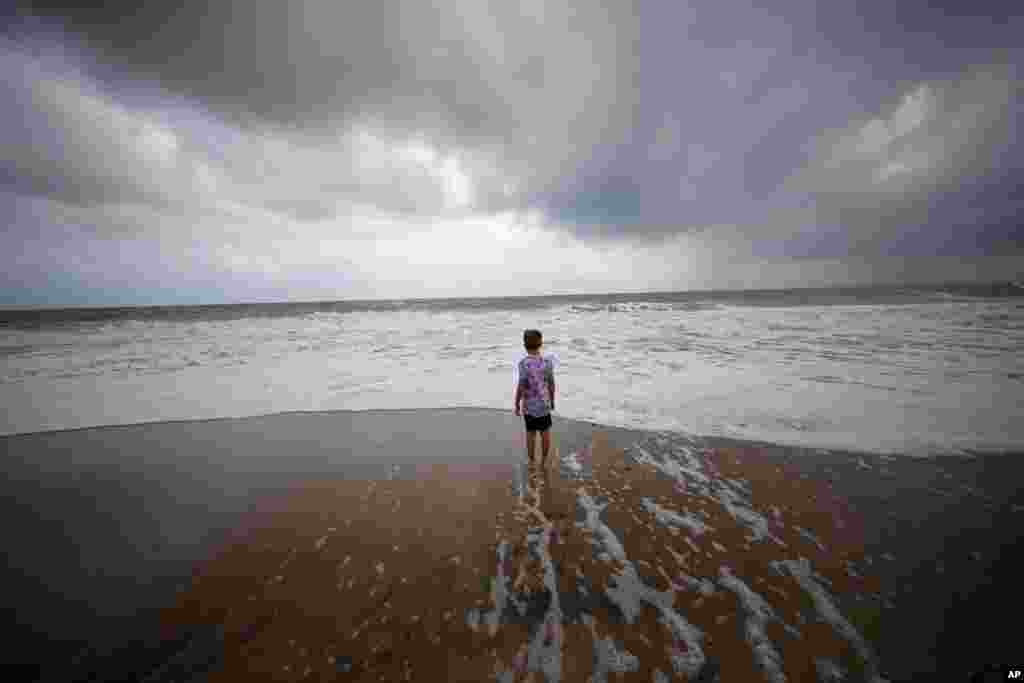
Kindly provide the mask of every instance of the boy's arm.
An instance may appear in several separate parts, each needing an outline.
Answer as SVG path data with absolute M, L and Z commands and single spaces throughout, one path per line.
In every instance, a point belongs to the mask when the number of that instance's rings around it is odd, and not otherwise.
M 520 370 L 518 364 L 517 364 L 514 371 L 514 379 L 516 386 L 514 401 L 514 409 L 518 411 L 522 392 Z
M 549 392 L 549 396 L 552 408 L 554 410 L 555 400 L 555 393 L 556 387 L 554 374 L 554 370 L 552 368 L 548 383 Z

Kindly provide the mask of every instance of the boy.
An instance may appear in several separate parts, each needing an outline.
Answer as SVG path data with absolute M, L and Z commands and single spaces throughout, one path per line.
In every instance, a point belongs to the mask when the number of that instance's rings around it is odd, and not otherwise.
M 534 464 L 535 444 L 534 435 L 538 430 L 541 434 L 542 446 L 542 467 L 546 468 L 550 447 L 551 412 L 554 408 L 555 383 L 554 378 L 554 363 L 552 358 L 541 356 L 542 336 L 538 330 L 524 330 L 523 340 L 528 355 L 519 361 L 517 369 L 517 386 L 515 396 L 515 415 L 520 415 L 520 404 L 522 400 L 527 439 L 527 451 L 530 464 Z

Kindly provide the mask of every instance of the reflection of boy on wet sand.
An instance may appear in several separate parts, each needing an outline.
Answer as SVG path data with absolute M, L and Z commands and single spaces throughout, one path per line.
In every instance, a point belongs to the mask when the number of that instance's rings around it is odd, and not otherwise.
M 517 372 L 518 378 L 515 396 L 515 414 L 520 416 L 521 410 L 520 404 L 522 400 L 527 439 L 527 450 L 530 463 L 534 463 L 535 445 L 534 435 L 538 430 L 541 434 L 542 448 L 542 466 L 546 467 L 550 448 L 551 412 L 554 408 L 555 381 L 553 359 L 541 356 L 542 336 L 538 330 L 525 330 L 523 338 L 528 355 L 519 361 Z

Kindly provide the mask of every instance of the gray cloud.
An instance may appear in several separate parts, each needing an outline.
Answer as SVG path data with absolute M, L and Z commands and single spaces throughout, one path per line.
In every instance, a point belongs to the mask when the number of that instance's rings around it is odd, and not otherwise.
M 951 217 L 938 212 L 947 206 L 949 197 L 963 196 L 963 185 L 998 171 L 1004 166 L 1000 153 L 1015 146 L 1015 107 L 1021 103 L 1019 78 L 1010 64 L 998 64 L 973 68 L 955 79 L 920 83 L 906 91 L 898 101 L 881 111 L 853 119 L 847 127 L 823 133 L 815 140 L 808 165 L 787 179 L 787 189 L 796 195 L 807 194 L 813 201 L 813 211 L 803 218 L 803 222 L 825 227 L 840 226 L 848 238 L 851 251 L 869 253 L 904 233 L 929 224 L 940 225 Z M 1001 214 L 1001 203 L 993 196 L 993 214 Z
M 520 5 L 499 2 L 405 3 L 394 1 L 355 4 L 313 0 L 289 3 L 247 3 L 238 0 L 220 3 L 186 2 L 172 12 L 151 3 L 128 12 L 116 5 L 87 11 L 52 9 L 85 44 L 130 77 L 154 80 L 170 92 L 190 98 L 241 129 L 321 145 L 364 125 L 392 139 L 423 138 L 443 153 L 466 156 L 478 165 L 492 167 L 500 178 L 488 185 L 484 175 L 478 194 L 483 209 L 498 209 L 542 191 L 582 164 L 606 141 L 628 138 L 635 99 L 628 87 L 636 66 L 633 10 L 628 4 L 611 11 L 591 4 L 529 3 Z M 510 200 L 503 187 L 506 177 L 516 178 L 518 200 Z M 406 209 L 427 209 L 414 200 Z M 45 3 L 35 4 L 35 12 L 46 12 Z
M 188 169 L 181 165 L 180 140 L 166 127 L 106 100 L 100 94 L 83 91 L 79 84 L 69 79 L 49 78 L 47 72 L 33 73 L 29 62 L 16 83 L 9 73 L 5 74 L 6 88 L 13 96 L 9 101 L 20 105 L 20 111 L 6 111 L 8 120 L 25 122 L 21 130 L 17 125 L 5 127 L 0 136 L 8 177 L 29 193 L 61 198 L 78 205 L 93 205 L 135 201 L 170 207 L 180 202 L 182 188 L 192 185 Z
M 182 5 L 107 3 L 87 10 L 34 1 L 27 13 L 56 18 L 63 32 L 12 22 L 0 42 L 0 188 L 39 214 L 9 221 L 7 241 L 49 230 L 55 240 L 93 239 L 114 250 L 118 240 L 152 239 L 155 252 L 184 272 L 200 252 L 216 266 L 282 282 L 344 262 L 372 289 L 375 278 L 412 287 L 443 270 L 484 282 L 502 275 L 561 283 L 589 278 L 597 287 L 658 280 L 683 286 L 757 279 L 759 258 L 770 262 L 777 282 L 827 279 L 837 258 L 857 258 L 856 277 L 871 275 L 871 259 L 885 253 L 993 253 L 1020 242 L 1020 147 L 1014 115 L 1020 104 L 1020 50 L 992 51 L 1020 32 L 987 26 L 982 0 L 951 19 L 915 4 L 855 3 L 834 14 L 784 6 L 761 10 L 744 0 L 661 5 L 526 2 L 340 3 L 322 0 L 283 3 L 189 2 Z M 928 36 L 904 26 L 927 26 Z

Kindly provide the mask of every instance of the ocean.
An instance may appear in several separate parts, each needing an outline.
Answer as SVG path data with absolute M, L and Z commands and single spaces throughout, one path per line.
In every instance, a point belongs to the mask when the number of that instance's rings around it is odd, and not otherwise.
M 295 411 L 481 407 L 512 411 L 514 363 L 522 356 L 522 330 L 536 327 L 544 333 L 544 351 L 557 357 L 556 430 L 558 416 L 629 428 L 663 430 L 812 447 L 913 455 L 1022 450 L 1024 443 L 1024 287 L 1019 282 L 775 290 L 255 304 L 191 306 L 0 310 L 0 435 L 154 421 L 236 417 Z

